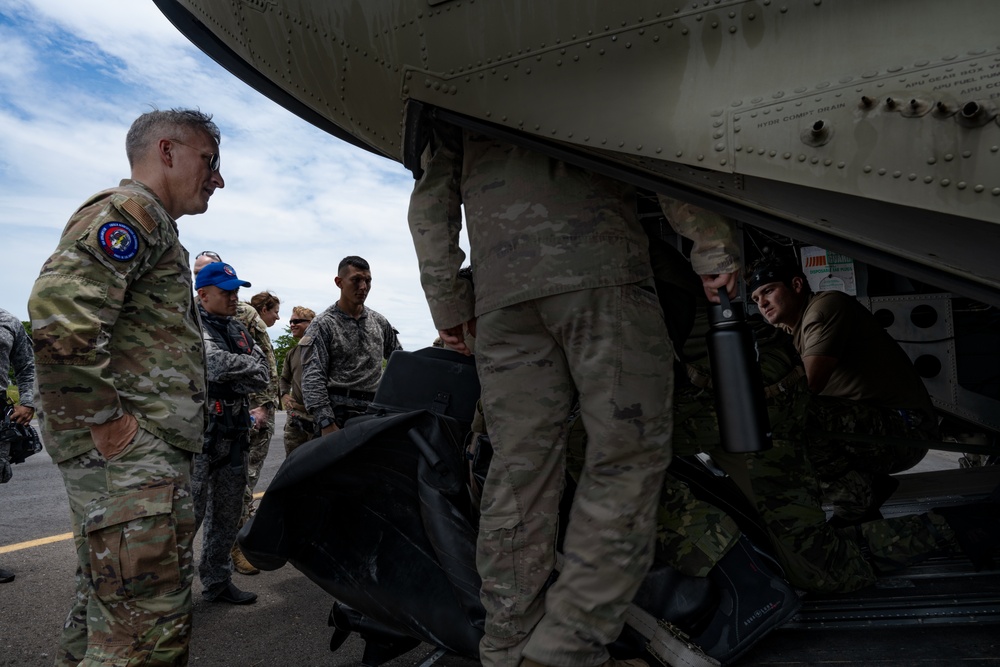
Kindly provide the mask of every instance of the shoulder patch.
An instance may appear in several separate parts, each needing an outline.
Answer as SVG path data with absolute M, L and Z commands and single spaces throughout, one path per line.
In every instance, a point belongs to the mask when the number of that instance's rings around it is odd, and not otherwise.
M 122 222 L 113 221 L 102 224 L 98 232 L 98 240 L 101 248 L 108 256 L 117 261 L 124 262 L 133 259 L 138 252 L 139 246 L 138 235 L 132 227 Z

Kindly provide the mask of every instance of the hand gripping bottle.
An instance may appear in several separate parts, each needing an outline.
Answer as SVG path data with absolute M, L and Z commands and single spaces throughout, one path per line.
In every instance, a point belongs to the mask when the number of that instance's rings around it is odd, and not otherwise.
M 755 342 L 741 303 L 731 303 L 724 288 L 719 288 L 721 304 L 710 304 L 708 316 L 710 327 L 706 334 L 718 422 L 723 448 L 731 453 L 748 453 L 766 450 L 772 447 L 772 435 L 764 397 L 762 373 L 757 358 Z

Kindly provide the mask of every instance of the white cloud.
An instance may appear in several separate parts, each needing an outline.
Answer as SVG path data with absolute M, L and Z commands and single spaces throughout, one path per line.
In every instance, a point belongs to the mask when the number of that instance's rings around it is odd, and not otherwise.
M 294 304 L 322 311 L 338 297 L 333 281 L 338 261 L 349 253 L 364 256 L 373 266 L 374 286 L 368 305 L 384 314 L 399 330 L 406 349 L 427 346 L 436 334 L 420 289 L 417 265 L 404 218 L 412 179 L 401 165 L 375 156 L 323 133 L 254 91 L 199 52 L 170 24 L 151 1 L 119 0 L 85 3 L 74 0 L 0 0 L 0 228 L 4 236 L 4 291 L 0 306 L 27 320 L 26 300 L 41 264 L 54 247 L 64 223 L 83 199 L 129 175 L 123 141 L 132 119 L 150 108 L 197 107 L 213 114 L 222 131 L 222 171 L 227 187 L 215 193 L 207 214 L 179 219 L 182 241 L 193 255 L 206 248 L 219 252 L 256 289 L 271 289 L 281 298 L 283 320 L 270 331 L 279 336 Z

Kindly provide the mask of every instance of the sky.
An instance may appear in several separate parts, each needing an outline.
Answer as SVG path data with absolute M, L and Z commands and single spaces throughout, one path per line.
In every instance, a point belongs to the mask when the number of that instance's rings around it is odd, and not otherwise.
M 412 177 L 400 164 L 371 154 L 328 135 L 258 93 L 204 55 L 171 25 L 150 0 L 0 0 L 0 254 L 3 278 L 0 307 L 27 321 L 27 300 L 42 263 L 50 255 L 68 218 L 89 196 L 129 176 L 123 141 L 133 119 L 152 108 L 197 108 L 212 114 L 222 133 L 221 170 L 227 187 L 216 191 L 205 214 L 178 219 L 181 241 L 192 255 L 212 249 L 253 285 L 240 291 L 244 300 L 261 290 L 272 290 L 281 300 L 280 321 L 269 330 L 273 339 L 284 333 L 292 306 L 303 305 L 320 313 L 340 296 L 333 280 L 341 258 L 359 254 L 371 263 L 374 284 L 366 305 L 385 315 L 398 331 L 405 350 L 429 346 L 436 335 L 419 283 L 417 262 L 405 220 Z

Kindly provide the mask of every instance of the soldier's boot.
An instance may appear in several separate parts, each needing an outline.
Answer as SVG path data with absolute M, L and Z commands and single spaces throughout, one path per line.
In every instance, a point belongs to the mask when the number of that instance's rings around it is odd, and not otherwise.
M 207 589 L 203 593 L 203 597 L 210 602 L 224 602 L 229 604 L 240 605 L 253 604 L 257 599 L 257 594 L 239 589 L 230 581 L 227 581 L 215 585 Z
M 15 579 L 15 573 L 6 569 L 0 568 L 0 583 L 9 583 Z
M 832 516 L 828 523 L 835 528 L 845 528 L 858 525 L 872 521 L 880 520 L 884 518 L 880 510 L 884 503 L 888 501 L 899 487 L 900 483 L 898 479 L 888 474 L 875 474 L 871 486 L 870 503 L 864 513 L 859 516 L 849 519 L 839 516 Z
M 787 582 L 777 574 L 781 568 L 771 559 L 755 548 L 748 538 L 743 536 L 707 575 L 719 588 L 720 600 L 716 612 L 705 627 L 689 629 L 681 627 L 704 652 L 724 665 L 732 663 L 766 635 L 792 618 L 802 606 L 799 597 Z
M 621 660 L 610 658 L 597 667 L 648 667 L 648 663 L 642 659 L 634 658 L 636 659 Z M 546 667 L 546 665 L 527 658 L 523 658 L 519 667 Z
M 242 552 L 238 543 L 233 546 L 231 552 L 231 556 L 233 564 L 234 570 L 239 573 L 245 575 L 253 575 L 257 574 L 261 571 L 251 563 L 249 561 Z
M 335 629 L 330 642 L 330 651 L 337 651 L 353 630 L 358 632 L 365 643 L 361 663 L 362 667 L 377 667 L 416 648 L 420 644 L 420 640 L 398 632 L 339 602 L 334 602 L 327 624 Z
M 955 534 L 958 544 L 977 570 L 995 569 L 996 565 L 992 554 L 1000 548 L 1000 502 L 984 502 L 950 507 L 934 508 L 934 512 L 944 517 Z M 999 494 L 994 490 L 994 497 Z

